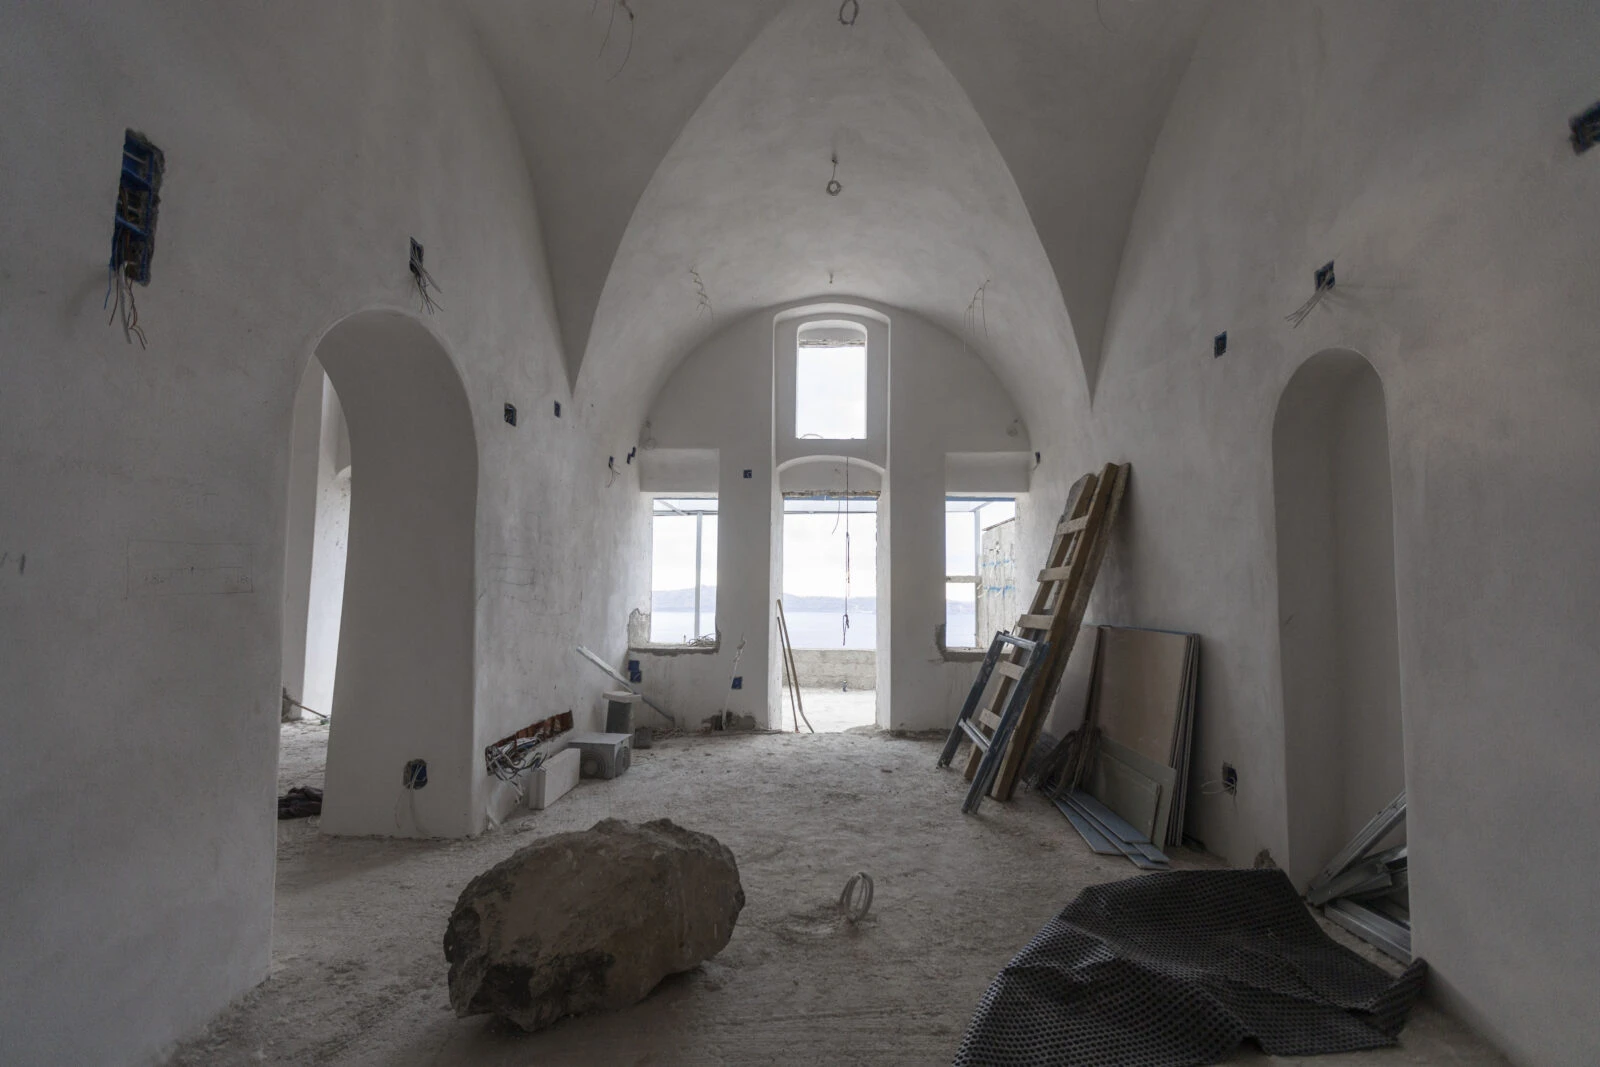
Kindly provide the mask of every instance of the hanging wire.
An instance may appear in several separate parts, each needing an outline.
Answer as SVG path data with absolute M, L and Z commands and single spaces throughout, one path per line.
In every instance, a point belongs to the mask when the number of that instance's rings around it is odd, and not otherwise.
M 1332 261 L 1316 273 L 1316 289 L 1310 298 L 1294 311 L 1285 317 L 1285 321 L 1291 323 L 1293 328 L 1298 328 L 1315 308 L 1322 302 L 1335 285 L 1335 278 Z
M 629 28 L 627 44 L 622 62 L 607 78 L 608 82 L 620 75 L 631 57 L 634 35 L 635 14 L 629 4 L 629 0 L 610 0 L 610 8 L 607 29 L 596 59 L 603 57 L 612 35 L 616 14 L 619 8 L 627 15 Z
M 147 348 L 147 338 L 139 323 L 139 318 L 133 291 L 133 281 L 126 270 L 114 266 L 109 272 L 107 296 L 102 308 L 111 303 L 112 309 L 108 325 L 115 323 L 120 318 L 125 339 L 130 345 L 136 338 L 142 349 Z
M 831 156 L 833 165 L 832 176 L 826 187 L 826 190 L 830 196 L 838 196 L 842 191 L 842 185 L 837 178 L 837 171 L 839 162 L 836 151 Z
M 442 306 L 434 299 L 434 294 L 443 291 L 423 264 L 423 247 L 412 239 L 409 268 L 420 296 L 423 310 L 430 316 Z
M 974 339 L 981 325 L 983 336 L 987 339 L 988 335 L 986 313 L 986 292 L 991 280 L 987 278 L 984 283 L 978 287 L 968 305 L 964 314 L 963 342 L 965 347 L 969 339 Z
M 859 16 L 860 10 L 859 0 L 843 0 L 840 7 L 838 17 L 841 24 L 847 26 L 853 26 Z
M 696 268 L 691 267 L 689 271 L 697 292 L 698 304 L 696 312 L 697 317 L 703 312 L 714 319 L 714 310 L 706 287 Z
M 844 463 L 844 496 L 843 507 L 845 534 L 845 592 L 842 637 L 841 646 L 847 645 L 850 623 L 849 606 L 852 582 L 851 567 L 850 502 L 849 469 L 849 458 L 846 456 Z

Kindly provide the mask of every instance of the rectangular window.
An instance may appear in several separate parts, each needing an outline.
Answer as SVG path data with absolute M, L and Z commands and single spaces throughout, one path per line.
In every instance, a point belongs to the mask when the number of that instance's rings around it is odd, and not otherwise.
M 1014 498 L 948 497 L 946 503 L 945 534 L 945 647 L 950 648 L 986 648 L 996 632 L 1013 628 L 1020 614 L 1014 562 L 1016 505 Z
M 718 500 L 714 497 L 655 499 L 653 510 L 651 643 L 670 645 L 701 643 L 715 640 L 716 630 Z
M 873 497 L 810 496 L 785 498 L 783 541 L 783 600 L 789 635 L 795 649 L 876 649 L 877 645 L 876 595 L 877 499 Z
M 796 374 L 795 431 L 797 437 L 830 440 L 859 440 L 867 437 L 867 353 L 865 339 L 849 343 L 809 341 L 802 335 L 797 351 Z

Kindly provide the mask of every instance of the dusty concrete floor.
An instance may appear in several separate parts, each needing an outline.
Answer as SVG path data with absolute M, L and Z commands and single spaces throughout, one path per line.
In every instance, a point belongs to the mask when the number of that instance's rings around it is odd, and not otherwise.
M 815 688 L 802 686 L 800 691 L 803 710 L 813 729 L 818 733 L 841 732 L 853 729 L 873 729 L 876 724 L 876 692 L 871 690 L 855 690 L 845 691 L 835 688 Z M 782 705 L 785 709 L 784 723 L 787 728 L 793 721 L 787 686 L 782 694 Z M 806 729 L 802 721 L 801 730 Z
M 1128 864 L 1091 854 L 1057 812 L 1029 793 L 1010 805 L 987 803 L 976 818 L 959 815 L 960 776 L 934 770 L 938 743 L 848 734 L 729 735 L 673 739 L 639 755 L 632 771 L 614 782 L 586 782 L 548 811 L 517 816 L 500 831 L 469 841 L 433 842 L 324 838 L 313 820 L 281 822 L 273 968 L 269 980 L 174 1055 L 179 1065 L 340 1064 L 409 1067 L 560 1065 L 947 1064 L 977 1000 L 994 974 L 1056 910 L 1085 885 L 1135 874 Z M 532 1036 L 486 1018 L 456 1020 L 448 1006 L 441 938 L 453 901 L 468 880 L 537 835 L 589 826 L 607 815 L 640 820 L 664 816 L 720 837 L 737 855 L 748 902 L 729 947 L 698 970 L 669 979 L 646 1001 L 622 1013 L 570 1020 Z M 1336 1067 L 1390 1064 L 1498 1064 L 1503 1062 L 1454 1021 L 1425 1004 L 1415 1013 L 1399 1049 L 1303 1062 Z M 321 727 L 286 727 L 285 783 L 317 780 Z M 836 918 L 835 902 L 846 877 L 860 868 L 873 874 L 877 888 L 871 915 L 857 928 Z M 1237 1062 L 1281 1062 L 1244 1051 Z M 1187 853 L 1180 865 L 1206 865 L 1209 858 Z

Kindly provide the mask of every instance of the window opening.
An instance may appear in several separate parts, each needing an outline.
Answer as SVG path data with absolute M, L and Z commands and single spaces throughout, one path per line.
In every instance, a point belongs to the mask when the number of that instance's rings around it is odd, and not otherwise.
M 653 502 L 652 589 L 650 642 L 654 644 L 708 644 L 716 640 L 718 500 L 714 497 L 694 498 L 658 498 Z
M 945 647 L 966 649 L 984 647 L 994 632 L 1012 627 L 1019 616 L 1014 557 L 1017 506 L 1014 498 L 984 498 L 951 496 L 946 499 L 945 534 Z
M 867 438 L 867 339 L 864 331 L 854 326 L 801 328 L 798 337 L 796 362 L 795 437 L 829 440 L 859 440 Z

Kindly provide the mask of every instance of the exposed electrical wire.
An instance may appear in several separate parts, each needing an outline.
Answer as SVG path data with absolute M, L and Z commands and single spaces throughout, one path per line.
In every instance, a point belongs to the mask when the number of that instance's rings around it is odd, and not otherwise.
M 443 291 L 423 265 L 424 247 L 413 238 L 410 242 L 410 252 L 409 269 L 421 299 L 423 309 L 429 316 L 441 307 L 432 294 Z
M 988 337 L 986 313 L 986 292 L 991 280 L 987 278 L 984 283 L 978 287 L 964 312 L 963 337 L 964 347 L 975 339 L 980 326 L 984 337 Z
M 1315 272 L 1316 287 L 1311 297 L 1294 311 L 1285 317 L 1285 321 L 1291 323 L 1293 328 L 1298 328 L 1315 308 L 1322 302 L 1335 285 L 1334 263 L 1330 262 Z
M 854 26 L 860 12 L 859 0 L 843 0 L 839 9 L 838 18 L 841 24 L 847 26 Z
M 849 605 L 852 585 L 851 560 L 850 507 L 849 457 L 844 458 L 844 498 L 843 502 L 845 543 L 845 586 L 844 609 L 842 624 L 842 646 L 847 644 L 850 625 Z
M 629 29 L 625 53 L 620 65 L 607 78 L 608 82 L 620 75 L 631 57 L 634 34 L 635 15 L 629 4 L 629 0 L 609 0 L 610 6 L 607 29 L 596 59 L 603 57 L 611 39 L 616 19 L 616 14 L 619 9 L 627 15 Z
M 836 151 L 831 156 L 833 168 L 832 176 L 826 186 L 826 190 L 829 195 L 837 197 L 842 191 L 842 185 L 837 178 L 837 173 L 839 161 Z
M 609 456 L 607 466 L 608 472 L 608 477 L 604 487 L 611 488 L 615 483 L 622 473 L 619 469 L 615 467 L 615 460 L 614 456 Z
M 697 318 L 702 312 L 714 319 L 715 315 L 708 291 L 701 277 L 698 272 L 697 268 L 691 267 L 689 271 L 697 292 L 698 304 L 696 311 Z
M 109 273 L 108 288 L 103 308 L 109 304 L 112 308 L 108 326 L 120 320 L 126 343 L 131 344 L 136 338 L 142 349 L 147 348 L 147 338 L 139 324 L 139 318 L 133 291 L 133 280 L 125 270 L 113 265 Z

